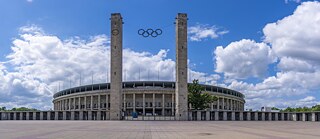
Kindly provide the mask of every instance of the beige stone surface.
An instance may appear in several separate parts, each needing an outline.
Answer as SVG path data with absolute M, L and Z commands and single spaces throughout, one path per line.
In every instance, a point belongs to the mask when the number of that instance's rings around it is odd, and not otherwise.
M 112 138 L 120 138 L 155 139 L 162 138 L 166 139 L 175 138 L 193 138 L 197 139 L 206 138 L 224 138 L 222 139 L 233 138 L 235 139 L 262 138 L 276 139 L 281 138 L 305 138 L 303 139 L 312 138 L 320 138 L 320 122 L 295 122 L 273 121 L 193 121 L 0 121 L 0 139 L 33 139 L 37 138 L 46 139 L 68 138 L 72 139 L 75 138 L 79 139 Z

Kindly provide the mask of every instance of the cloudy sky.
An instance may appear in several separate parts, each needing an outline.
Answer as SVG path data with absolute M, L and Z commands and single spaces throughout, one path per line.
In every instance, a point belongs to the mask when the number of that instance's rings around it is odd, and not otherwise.
M 320 2 L 316 1 L 288 0 L 265 0 L 253 1 L 249 0 L 189 1 L 174 1 L 170 0 L 156 1 L 143 0 L 135 1 L 126 0 L 120 1 L 108 0 L 87 1 L 39 0 L 1 0 L 0 5 L 0 106 L 5 106 L 9 108 L 24 106 L 46 110 L 52 107 L 52 95 L 60 90 L 85 84 L 109 82 L 110 36 L 110 13 L 119 12 L 123 15 L 124 24 L 123 81 L 144 80 L 159 80 L 174 81 L 175 53 L 175 35 L 174 22 L 176 14 L 180 12 L 188 13 L 188 27 L 189 83 L 194 79 L 199 79 L 201 83 L 226 87 L 240 91 L 246 95 L 246 108 L 258 109 L 262 106 L 288 107 L 311 106 L 320 103 Z M 138 29 L 163 29 L 163 34 L 155 38 L 145 38 L 137 34 Z

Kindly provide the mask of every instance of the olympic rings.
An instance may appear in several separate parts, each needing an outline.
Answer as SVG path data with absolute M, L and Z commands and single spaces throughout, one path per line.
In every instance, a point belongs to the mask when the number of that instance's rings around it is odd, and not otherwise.
M 161 29 L 157 29 L 155 30 L 148 28 L 150 29 L 144 30 L 145 29 L 140 29 L 138 30 L 138 34 L 144 37 L 150 37 L 148 36 L 155 37 L 156 37 L 162 34 L 162 30 Z

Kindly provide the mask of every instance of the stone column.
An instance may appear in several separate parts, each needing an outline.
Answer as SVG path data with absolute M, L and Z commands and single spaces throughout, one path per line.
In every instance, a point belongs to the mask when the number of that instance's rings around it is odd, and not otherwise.
M 23 112 L 20 112 L 20 120 L 23 120 Z M 0 114 L 0 116 L 1 116 L 1 115 Z
M 306 121 L 306 115 L 303 111 L 302 116 L 302 121 Z
M 272 113 L 270 112 L 268 112 L 268 115 L 269 119 L 267 120 L 272 121 Z
M 165 94 L 162 94 L 162 116 L 164 116 L 165 111 L 164 107 L 165 109 Z
M 215 111 L 215 121 L 219 121 L 219 112 L 217 111 Z
M 206 111 L 206 120 L 209 121 L 210 119 L 210 111 Z
M 247 121 L 251 121 L 251 112 L 247 112 Z
M 63 111 L 63 120 L 66 120 L 67 115 L 66 117 L 66 111 Z
M 83 111 L 79 111 L 79 120 L 83 120 Z
M 136 103 L 135 94 L 133 94 L 133 112 L 136 112 Z
M 278 121 L 278 113 L 276 111 L 275 116 L 275 121 Z
M 81 97 L 79 97 L 78 100 L 78 109 L 81 110 Z
M 224 97 L 222 97 L 222 110 L 225 110 L 225 104 Z
M 83 109 L 87 110 L 87 99 L 86 101 L 87 96 L 84 96 L 84 102 L 85 108 Z
M 188 75 L 187 58 L 187 19 L 187 14 L 183 13 L 178 13 L 177 17 L 176 18 L 176 66 L 176 78 L 175 95 L 176 99 L 175 104 L 176 109 L 175 114 L 176 120 L 188 120 L 188 106 L 187 95 L 188 91 L 187 86 Z
M 101 100 L 101 96 L 99 94 L 98 96 L 98 109 L 100 112 L 101 108 L 101 103 L 100 105 L 101 101 L 100 98 Z
M 97 111 L 97 120 L 101 120 L 101 111 Z
M 230 99 L 230 104 L 231 102 L 230 107 L 232 111 L 234 107 L 233 106 L 233 101 L 234 100 Z
M 43 113 L 45 112 L 40 112 L 40 120 L 43 120 Z
M 47 112 L 47 120 L 51 120 L 51 112 Z
M 109 102 L 108 98 L 109 98 L 108 94 L 106 94 L 106 110 L 110 109 L 109 108 Z
M 284 121 L 284 114 L 285 113 L 281 112 L 281 121 Z
M 17 120 L 17 112 L 14 112 L 13 120 Z
M 218 96 L 217 105 L 217 109 L 219 112 L 220 106 L 220 98 Z
M 32 112 L 33 114 L 33 119 L 31 120 L 36 120 L 36 112 Z
M 122 18 L 120 14 L 121 13 L 112 13 L 111 16 L 111 56 L 111 74 L 110 72 L 111 78 L 110 94 L 111 100 L 110 98 L 111 103 L 110 112 L 110 119 L 113 120 L 120 120 L 121 115 L 120 110 L 121 112 L 122 88 L 122 33 L 123 35 L 122 28 L 122 23 L 123 25 Z
M 172 107 L 171 105 L 172 112 L 172 116 L 174 116 L 174 94 L 172 94 Z
M 153 117 L 155 114 L 155 104 L 156 106 L 155 99 L 155 94 L 153 92 L 153 100 L 152 105 L 153 103 L 152 107 L 153 105 Z
M 258 112 L 254 112 L 255 120 L 256 121 L 258 121 Z
M 315 112 L 312 112 L 311 121 L 315 122 L 316 121 L 316 117 Z
M 197 111 L 197 121 L 201 121 L 201 111 Z
M 29 119 L 30 115 L 29 117 L 29 112 L 26 112 L 26 120 L 31 120 Z
M 90 108 L 92 112 L 93 109 L 93 95 L 91 95 L 90 104 Z
M 242 121 L 243 121 L 243 112 L 240 112 L 239 115 L 239 120 Z
M 76 98 L 74 96 L 73 101 L 73 110 L 76 110 Z M 80 108 L 80 105 L 79 106 Z
M 88 111 L 88 120 L 93 120 L 92 117 L 92 111 Z
M 71 110 L 71 98 L 69 98 L 68 101 L 69 102 L 68 106 L 68 110 Z
M 227 121 L 227 112 L 225 111 L 223 111 L 223 120 L 226 121 Z
M 59 117 L 58 113 L 60 112 L 56 111 L 55 112 L 55 116 L 54 120 L 59 120 L 58 115 Z
M 145 112 L 145 94 L 143 92 L 143 105 L 142 103 L 143 107 L 143 115 L 145 116 L 146 115 Z
M 123 93 L 123 108 L 125 112 L 126 110 L 126 95 L 127 94 Z
M 71 111 L 71 115 L 70 119 L 73 120 L 75 120 L 75 111 Z
M 261 117 L 262 121 L 265 121 L 265 112 L 262 112 Z
M 231 118 L 232 121 L 235 121 L 235 113 L 236 112 L 232 111 Z
M 290 114 L 292 115 L 292 119 L 293 121 L 297 121 L 297 114 L 295 113 Z M 288 113 L 288 115 L 289 115 L 289 114 Z

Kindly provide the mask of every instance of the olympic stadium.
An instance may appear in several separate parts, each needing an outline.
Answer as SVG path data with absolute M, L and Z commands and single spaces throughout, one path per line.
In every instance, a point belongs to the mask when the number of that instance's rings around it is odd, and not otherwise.
M 122 63 L 123 21 L 120 13 L 113 13 L 110 18 L 111 22 L 111 27 L 110 32 L 111 36 L 110 57 L 111 55 L 110 68 L 110 83 L 105 83 L 86 85 L 70 88 L 57 92 L 53 96 L 53 111 L 40 111 L 4 112 L 0 111 L 0 120 L 183 120 L 205 120 L 258 121 L 320 121 L 320 112 L 294 112 L 244 111 L 245 95 L 237 91 L 222 87 L 209 85 L 201 85 L 205 90 L 203 91 L 217 97 L 217 100 L 209 104 L 209 108 L 205 110 L 197 110 L 192 108 L 188 101 L 188 68 L 187 61 L 188 57 L 187 28 L 187 14 L 182 13 L 178 13 L 175 19 L 176 45 L 176 55 L 175 82 L 161 81 L 140 81 L 122 82 Z M 156 37 L 163 33 L 160 29 L 144 29 L 137 32 L 143 37 Z

